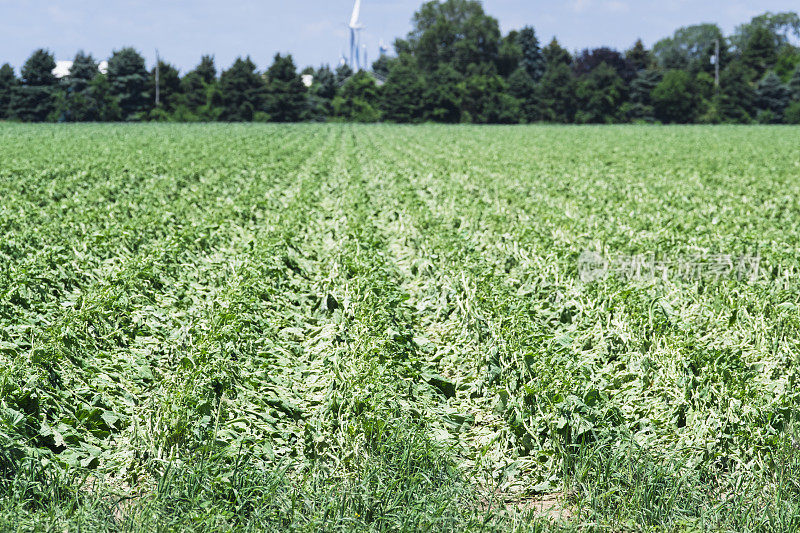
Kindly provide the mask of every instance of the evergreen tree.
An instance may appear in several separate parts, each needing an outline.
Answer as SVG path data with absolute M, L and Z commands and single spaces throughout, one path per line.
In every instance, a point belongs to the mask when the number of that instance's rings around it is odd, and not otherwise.
M 425 118 L 433 121 L 449 123 L 458 123 L 461 119 L 461 109 L 464 93 L 463 77 L 450 64 L 442 64 L 433 72 L 428 74 L 425 85 L 425 91 L 423 100 L 425 104 Z
M 520 66 L 509 78 L 508 84 L 509 86 L 508 91 L 511 96 L 518 100 L 521 118 L 523 122 L 531 123 L 540 119 L 539 112 L 539 104 L 536 84 L 524 66 Z
M 423 101 L 425 88 L 422 77 L 413 61 L 412 57 L 407 54 L 403 54 L 393 63 L 382 89 L 381 100 L 381 108 L 385 119 L 396 122 L 414 122 L 420 120 L 423 115 Z
M 19 82 L 12 67 L 7 63 L 0 67 L 0 120 L 1 120 L 11 117 L 11 112 L 10 105 L 12 100 L 12 96 L 16 91 L 19 85 Z
M 671 70 L 666 73 L 661 81 L 651 93 L 651 97 L 658 119 L 667 123 L 687 123 L 692 122 L 696 114 L 699 102 L 699 97 L 695 89 L 691 75 L 687 72 L 682 70 Z
M 263 109 L 266 90 L 266 86 L 262 77 L 257 74 L 255 65 L 248 55 L 245 59 L 237 58 L 232 66 L 221 74 L 219 84 L 222 97 L 222 107 L 220 116 L 221 120 L 232 122 L 243 121 L 252 121 L 256 112 Z
M 75 93 L 79 93 L 87 90 L 91 82 L 99 72 L 98 64 L 91 55 L 86 55 L 82 50 L 75 55 L 69 74 L 66 78 L 65 81 L 71 92 Z
M 310 90 L 309 99 L 310 118 L 317 121 L 321 121 L 332 115 L 333 111 L 332 103 L 337 93 L 338 88 L 335 74 L 331 71 L 330 67 L 326 65 L 319 68 L 314 74 L 314 81 Z
M 522 54 L 521 65 L 534 83 L 538 83 L 544 74 L 546 66 L 546 62 L 537 37 L 534 28 L 526 25 L 519 33 L 518 42 L 522 50 Z
M 329 100 L 335 98 L 337 91 L 337 81 L 336 76 L 329 66 L 326 65 L 319 68 L 314 74 L 315 86 L 315 93 L 320 97 Z
M 556 38 L 554 37 L 550 43 L 544 48 L 542 52 L 545 62 L 546 67 L 554 67 L 559 64 L 570 65 L 572 61 L 572 57 L 568 51 L 561 47 Z
M 66 91 L 64 115 L 64 119 L 68 121 L 99 121 L 103 115 L 102 102 L 97 99 L 93 90 L 92 81 L 100 74 L 97 63 L 91 55 L 86 55 L 81 51 L 76 54 L 69 74 L 64 81 Z
M 96 107 L 98 114 L 97 121 L 119 121 L 122 113 L 117 101 L 113 96 L 111 92 L 111 86 L 106 74 L 98 73 L 89 84 L 88 92 L 88 96 Z
M 350 67 L 349 65 L 343 63 L 335 70 L 336 83 L 338 87 L 343 86 L 348 79 L 354 75 L 354 71 Z
M 188 73 L 180 80 L 180 106 L 185 107 L 185 113 L 195 115 L 199 118 L 209 119 L 213 118 L 214 113 L 208 114 L 209 96 L 217 81 L 216 76 L 216 69 L 213 57 L 204 55 L 196 68 Z
M 603 62 L 592 70 L 590 74 L 582 79 L 578 84 L 576 92 L 580 105 L 580 110 L 575 119 L 581 123 L 612 123 L 618 121 L 619 109 L 626 96 L 626 90 L 624 82 L 615 69 Z
M 376 74 L 384 78 L 388 77 L 391 66 L 392 61 L 386 54 L 382 54 L 377 60 L 373 62 L 372 67 L 372 71 Z
M 760 79 L 766 71 L 774 67 L 777 60 L 777 49 L 774 36 L 766 27 L 760 26 L 755 28 L 742 53 L 742 60 L 745 66 L 751 69 L 755 74 L 755 79 Z
M 511 31 L 508 35 L 501 39 L 496 64 L 498 73 L 503 77 L 507 77 L 519 66 L 523 56 L 522 49 L 519 43 L 519 33 L 515 31 Z
M 618 51 L 605 47 L 590 49 L 585 49 L 575 57 L 572 63 L 573 69 L 577 76 L 584 76 L 589 74 L 596 68 L 603 64 L 614 69 L 618 76 L 622 78 L 625 83 L 629 83 L 636 75 L 636 70 L 632 64 Z
M 788 87 L 782 83 L 780 79 L 774 72 L 769 72 L 759 83 L 756 92 L 756 99 L 759 110 L 764 122 L 773 123 L 777 123 L 782 122 L 784 113 L 790 102 L 790 92 Z
M 637 72 L 643 71 L 649 68 L 652 60 L 650 51 L 647 50 L 641 39 L 638 39 L 632 48 L 626 52 L 625 57 L 630 66 Z
M 194 70 L 189 72 L 182 78 L 180 83 L 181 101 L 181 105 L 185 106 L 188 111 L 194 113 L 202 106 L 207 103 L 207 93 L 208 87 L 203 81 L 201 75 Z
M 307 107 L 307 89 L 297 71 L 291 55 L 283 56 L 276 54 L 273 61 L 266 74 L 267 80 L 266 111 L 270 116 L 270 120 L 278 122 L 296 122 L 302 120 Z
M 636 77 L 631 83 L 630 90 L 630 101 L 636 103 L 648 106 L 652 104 L 651 94 L 657 85 L 662 81 L 663 75 L 661 71 L 653 69 L 648 69 L 639 72 Z
M 56 66 L 53 54 L 40 48 L 32 54 L 21 70 L 22 85 L 17 87 L 12 96 L 11 105 L 14 116 L 23 121 L 40 122 L 51 119 L 56 109 L 56 98 L 57 80 L 52 72 Z
M 747 80 L 751 72 L 739 61 L 732 61 L 720 74 L 720 94 L 718 106 L 721 117 L 725 122 L 746 123 L 751 121 L 755 106 L 755 91 Z
M 542 79 L 538 86 L 538 98 L 541 103 L 541 110 L 543 117 L 547 120 L 556 122 L 569 123 L 574 120 L 577 106 L 576 81 L 573 72 L 565 61 L 563 54 L 557 54 L 552 61 L 548 61 L 548 66 Z
M 655 121 L 655 111 L 652 102 L 651 96 L 653 91 L 662 80 L 663 76 L 661 70 L 649 69 L 638 71 L 635 78 L 631 81 L 629 92 L 629 101 L 624 103 L 621 107 L 621 114 L 624 119 L 628 121 L 639 121 L 651 122 Z
M 216 81 L 217 75 L 217 69 L 216 69 L 214 57 L 209 55 L 203 55 L 199 64 L 194 70 L 206 85 L 211 85 Z
M 116 101 L 121 113 L 121 120 L 139 120 L 148 107 L 149 98 L 148 89 L 149 76 L 145 67 L 145 60 L 134 48 L 125 48 L 114 52 L 108 63 L 107 77 L 111 96 Z
M 347 120 L 359 122 L 374 122 L 380 119 L 378 88 L 373 77 L 365 71 L 360 71 L 348 79 L 342 87 L 339 95 L 334 99 L 333 104 L 335 114 Z

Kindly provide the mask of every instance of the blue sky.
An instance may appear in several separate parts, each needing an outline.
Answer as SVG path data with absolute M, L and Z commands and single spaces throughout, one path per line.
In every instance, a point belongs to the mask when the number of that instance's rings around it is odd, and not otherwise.
M 352 8 L 352 0 L 297 0 L 290 2 L 271 0 L 70 0 L 0 0 L 0 63 L 9 62 L 18 69 L 34 49 L 44 46 L 54 52 L 58 60 L 69 60 L 82 48 L 99 59 L 106 59 L 113 50 L 125 46 L 134 46 L 142 52 L 151 64 L 157 47 L 163 58 L 185 71 L 193 67 L 204 53 L 215 54 L 218 67 L 226 68 L 239 55 L 250 55 L 260 68 L 266 68 L 275 52 L 292 53 L 300 67 L 328 63 L 335 65 L 347 46 L 346 22 Z M 718 0 L 484 0 L 484 6 L 488 13 L 498 18 L 504 32 L 529 24 L 534 26 L 541 41 L 549 41 L 555 34 L 569 50 L 604 45 L 626 49 L 640 36 L 648 46 L 681 26 L 703 22 L 717 22 L 727 34 L 737 25 L 764 11 L 797 11 L 800 7 L 797 0 L 722 1 Z M 363 0 L 362 21 L 365 25 L 363 40 L 368 46 L 370 60 L 377 57 L 379 39 L 389 43 L 408 32 L 412 15 L 422 0 Z

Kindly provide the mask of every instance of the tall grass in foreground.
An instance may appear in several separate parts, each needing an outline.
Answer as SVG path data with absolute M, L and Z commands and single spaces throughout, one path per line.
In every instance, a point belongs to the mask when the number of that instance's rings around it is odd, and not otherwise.
M 320 460 L 297 472 L 288 467 L 263 464 L 243 451 L 232 458 L 209 444 L 190 462 L 163 464 L 156 489 L 137 497 L 121 494 L 91 477 L 91 473 L 66 472 L 30 459 L 13 466 L 14 472 L 0 481 L 0 531 L 432 531 L 557 531 L 794 532 L 800 530 L 800 457 L 790 442 L 776 452 L 769 467 L 757 474 L 710 480 L 711 473 L 688 470 L 633 446 L 621 447 L 599 445 L 582 448 L 576 455 L 563 457 L 568 490 L 557 508 L 546 513 L 492 502 L 492 495 L 480 492 L 454 464 L 447 450 L 433 442 L 419 426 L 409 425 L 401 419 L 366 420 L 351 444 L 362 453 L 351 460 L 347 469 Z
M 800 455 L 790 442 L 783 442 L 763 465 L 754 465 L 752 470 L 734 473 L 713 472 L 702 469 L 692 469 L 632 444 L 615 445 L 611 443 L 583 448 L 570 460 L 564 477 L 571 490 L 572 512 L 587 529 L 631 531 L 645 530 L 664 531 L 722 531 L 729 532 L 762 531 L 787 532 L 800 530 Z
M 5 478 L 0 487 L 0 501 L 5 512 L 0 517 L 1 530 L 171 531 L 287 531 L 459 531 L 496 528 L 495 517 L 480 512 L 475 492 L 444 452 L 433 443 L 421 428 L 409 425 L 398 419 L 383 420 L 365 419 L 363 429 L 350 443 L 362 453 L 351 460 L 349 468 L 320 461 L 298 471 L 259 462 L 244 451 L 234 457 L 209 448 L 201 450 L 191 462 L 163 464 L 156 490 L 138 497 L 118 497 L 110 487 L 99 485 L 87 490 L 89 478 L 79 479 L 31 460 L 17 466 L 13 476 Z

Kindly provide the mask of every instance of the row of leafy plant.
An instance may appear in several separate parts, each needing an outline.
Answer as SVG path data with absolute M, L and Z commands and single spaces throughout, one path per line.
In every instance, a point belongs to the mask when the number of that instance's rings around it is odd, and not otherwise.
M 83 125 L 70 128 L 11 124 L 1 126 L 0 266 L 0 529 L 250 530 L 637 530 L 791 531 L 799 525 L 798 396 L 797 170 L 796 133 L 779 128 L 475 128 L 330 125 Z M 724 253 L 760 255 L 762 268 L 756 279 L 579 280 L 578 259 L 587 248 L 606 255 L 652 253 L 665 260 Z

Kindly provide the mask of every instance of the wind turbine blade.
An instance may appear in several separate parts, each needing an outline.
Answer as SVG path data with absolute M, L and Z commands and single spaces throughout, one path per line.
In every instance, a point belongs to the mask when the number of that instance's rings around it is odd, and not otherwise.
M 355 31 L 351 26 L 350 33 L 350 65 L 351 69 L 354 63 L 354 47 L 356 46 L 355 41 L 356 38 Z
M 358 26 L 358 21 L 360 14 L 361 0 L 355 0 L 354 6 L 349 25 L 352 29 Z

